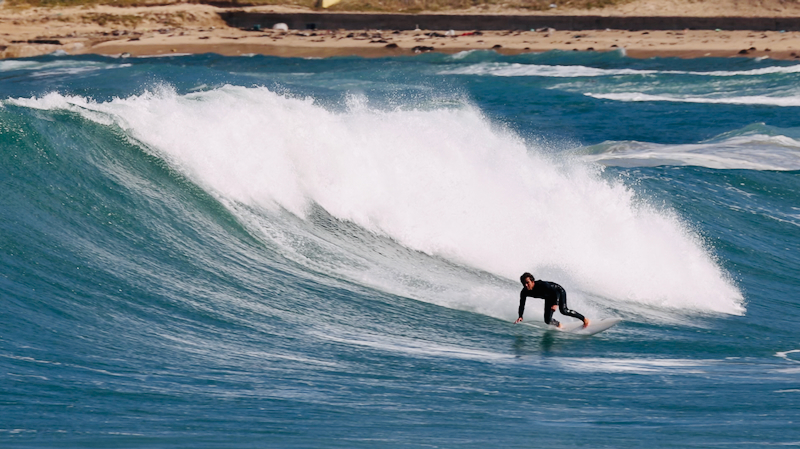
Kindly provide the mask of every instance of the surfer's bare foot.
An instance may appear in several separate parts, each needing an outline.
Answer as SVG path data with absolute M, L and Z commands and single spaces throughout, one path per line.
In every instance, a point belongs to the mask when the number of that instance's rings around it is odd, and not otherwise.
M 563 326 L 560 322 L 557 326 L 557 328 L 562 329 L 563 327 Z
M 586 318 L 584 318 L 584 322 L 583 327 L 585 328 L 589 326 L 590 324 L 590 320 Z

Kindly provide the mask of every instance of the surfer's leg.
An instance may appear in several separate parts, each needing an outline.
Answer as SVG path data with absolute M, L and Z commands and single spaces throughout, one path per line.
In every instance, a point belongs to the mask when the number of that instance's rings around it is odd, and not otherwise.
M 558 299 L 559 310 L 562 315 L 569 316 L 576 318 L 586 323 L 587 321 L 584 316 L 577 312 L 568 308 L 567 305 L 567 296 L 565 290 L 561 289 L 560 294 Z
M 545 301 L 544 316 L 544 323 L 555 326 L 560 328 L 560 323 L 556 320 L 552 318 L 554 312 L 553 307 L 556 304 Z

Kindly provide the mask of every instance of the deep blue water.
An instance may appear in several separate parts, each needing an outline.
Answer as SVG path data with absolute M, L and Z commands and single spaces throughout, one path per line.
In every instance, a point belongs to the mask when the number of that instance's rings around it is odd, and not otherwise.
M 746 59 L 630 59 L 619 53 L 556 52 L 513 56 L 476 52 L 383 59 L 292 59 L 206 55 L 119 59 L 91 56 L 53 56 L 0 61 L 0 447 L 368 448 L 457 447 L 654 448 L 800 446 L 800 280 L 800 66 L 796 62 Z M 523 270 L 566 287 L 570 307 L 593 319 L 620 318 L 622 323 L 593 337 L 577 337 L 514 322 Z M 541 300 L 529 299 L 524 323 L 542 320 Z

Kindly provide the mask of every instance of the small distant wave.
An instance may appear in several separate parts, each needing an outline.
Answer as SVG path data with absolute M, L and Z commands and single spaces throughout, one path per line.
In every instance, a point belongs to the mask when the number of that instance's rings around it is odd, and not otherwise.
M 585 95 L 593 98 L 627 102 L 675 102 L 690 103 L 723 104 L 763 105 L 787 107 L 800 106 L 800 96 L 777 97 L 765 96 L 743 96 L 723 98 L 714 98 L 694 96 L 653 95 L 636 92 L 630 92 L 626 93 L 613 93 L 603 94 L 585 93 Z
M 53 76 L 68 75 L 74 75 L 108 69 L 115 69 L 119 68 L 130 67 L 131 64 L 126 63 L 124 64 L 89 61 L 60 60 L 43 62 L 39 61 L 21 61 L 12 60 L 8 61 L 0 61 L 0 73 L 17 72 L 26 72 L 26 76 L 38 78 Z
M 699 72 L 695 71 L 681 72 L 666 72 L 664 73 L 686 74 L 690 75 L 722 77 L 737 76 L 758 76 L 772 74 L 785 74 L 800 73 L 800 65 L 792 65 L 790 66 L 781 66 L 767 67 L 743 71 L 719 71 Z
M 605 142 L 601 144 L 584 148 L 579 151 L 588 160 L 606 165 L 624 167 L 651 167 L 667 165 L 676 166 L 699 166 L 716 169 L 734 169 L 783 171 L 800 170 L 800 142 L 790 137 L 756 134 L 735 136 L 719 141 L 713 141 L 695 144 L 679 145 L 666 145 L 631 141 L 617 142 Z
M 465 50 L 467 51 L 462 51 L 451 55 L 450 54 L 449 59 L 456 60 L 461 60 L 476 52 L 478 50 Z
M 467 66 L 446 70 L 439 73 L 445 75 L 467 75 L 513 77 L 535 76 L 561 78 L 594 77 L 629 75 L 681 75 L 719 77 L 748 76 L 760 76 L 772 74 L 785 74 L 800 73 L 800 65 L 767 67 L 749 70 L 739 71 L 674 71 L 631 69 L 605 69 L 579 65 L 549 65 L 494 62 L 482 62 Z M 463 59 L 464 55 L 454 60 Z
M 35 67 L 39 67 L 43 64 L 33 61 L 6 60 L 5 60 L 0 62 L 0 72 L 3 72 L 19 70 L 29 70 Z
M 798 353 L 800 353 L 800 349 L 797 349 L 793 350 L 781 352 L 778 352 L 774 355 L 788 361 L 796 363 L 800 363 L 800 360 L 794 360 L 796 359 L 790 357 L 789 354 Z
M 111 68 L 128 67 L 130 64 L 109 63 L 96 61 L 56 60 L 52 61 L 31 61 L 9 60 L 0 61 L 0 72 L 21 71 L 38 71 L 43 70 L 47 71 L 60 70 L 74 70 L 79 69 L 84 70 L 94 70 L 106 68 Z
M 481 63 L 440 72 L 442 75 L 485 75 L 509 77 L 534 76 L 563 78 L 578 77 L 592 77 L 622 75 L 642 75 L 659 73 L 658 71 L 648 70 L 620 69 L 602 69 L 584 66 L 544 65 L 512 63 Z

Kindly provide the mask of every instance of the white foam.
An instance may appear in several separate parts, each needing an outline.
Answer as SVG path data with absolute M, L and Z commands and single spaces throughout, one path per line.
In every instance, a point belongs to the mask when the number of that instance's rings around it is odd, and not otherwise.
M 738 76 L 760 76 L 770 74 L 787 74 L 800 73 L 800 65 L 792 65 L 790 66 L 777 66 L 754 69 L 742 71 L 717 71 L 699 72 L 695 71 L 687 72 L 669 72 L 672 73 L 683 73 L 692 75 L 721 77 Z M 756 62 L 763 62 L 763 59 L 757 58 Z
M 771 74 L 791 74 L 800 72 L 800 65 L 767 67 L 742 71 L 671 71 L 638 69 L 604 69 L 578 65 L 548 65 L 513 63 L 491 62 L 484 62 L 442 71 L 439 74 L 448 75 L 468 75 L 514 77 L 530 76 L 563 78 L 584 77 L 595 77 L 629 75 L 681 75 L 719 77 L 748 76 L 761 76 Z
M 464 308 L 506 319 L 516 316 L 517 276 L 524 270 L 563 284 L 571 293 L 580 291 L 621 304 L 628 303 L 673 310 L 693 310 L 739 314 L 744 313 L 742 294 L 712 257 L 702 241 L 671 211 L 650 207 L 622 182 L 605 180 L 593 165 L 554 162 L 507 130 L 495 126 L 473 107 L 421 110 L 375 111 L 354 98 L 346 112 L 333 113 L 308 100 L 279 95 L 265 88 L 228 87 L 180 96 L 169 90 L 100 103 L 82 98 L 52 94 L 40 99 L 17 99 L 13 103 L 47 109 L 69 109 L 102 123 L 114 122 L 137 140 L 227 204 L 245 206 L 235 210 L 286 210 L 305 218 L 314 204 L 338 219 L 353 222 L 370 232 L 387 237 L 403 246 L 513 280 L 499 286 L 475 277 L 472 271 L 457 273 L 432 261 L 401 255 L 394 257 L 373 256 L 357 266 L 385 265 L 377 272 L 421 273 L 419 279 L 396 284 L 394 292 L 452 307 Z M 360 268 L 365 284 L 379 284 L 387 279 Z M 588 304 L 587 296 L 570 294 L 571 307 L 580 310 Z M 275 240 L 291 252 L 298 239 Z M 331 251 L 350 252 L 331 243 Z M 342 269 L 356 273 L 356 265 Z M 265 239 L 276 233 L 265 229 Z
M 797 350 L 793 350 L 781 352 L 776 352 L 775 356 L 794 363 L 800 363 L 800 360 L 797 360 L 789 357 L 789 354 L 798 353 L 800 353 L 800 349 L 795 349 Z
M 613 69 L 601 69 L 577 65 L 573 66 L 508 63 L 496 63 L 487 62 L 440 71 L 441 75 L 486 75 L 506 77 L 536 76 L 561 78 L 610 76 L 625 75 L 643 75 L 661 73 L 653 70 Z
M 4 60 L 0 62 L 0 72 L 15 71 L 25 70 L 26 71 L 35 71 L 34 76 L 45 76 L 51 74 L 71 74 L 103 69 L 110 69 L 130 66 L 130 64 L 110 64 L 102 62 L 88 61 L 61 60 L 44 62 L 12 60 Z
M 729 97 L 712 97 L 690 96 L 666 95 L 654 95 L 637 92 L 629 92 L 625 93 L 608 93 L 604 94 L 588 93 L 584 95 L 594 98 L 626 102 L 678 102 L 687 103 L 720 104 L 763 105 L 789 107 L 800 106 L 800 96 L 792 95 L 776 97 L 761 95 Z
M 464 50 L 466 51 L 461 51 L 451 55 L 449 55 L 449 59 L 456 60 L 460 60 L 478 51 L 479 50 Z
M 2 60 L 0 63 L 0 72 L 31 69 L 32 68 L 41 66 L 42 64 L 37 62 L 31 61 L 7 60 Z

